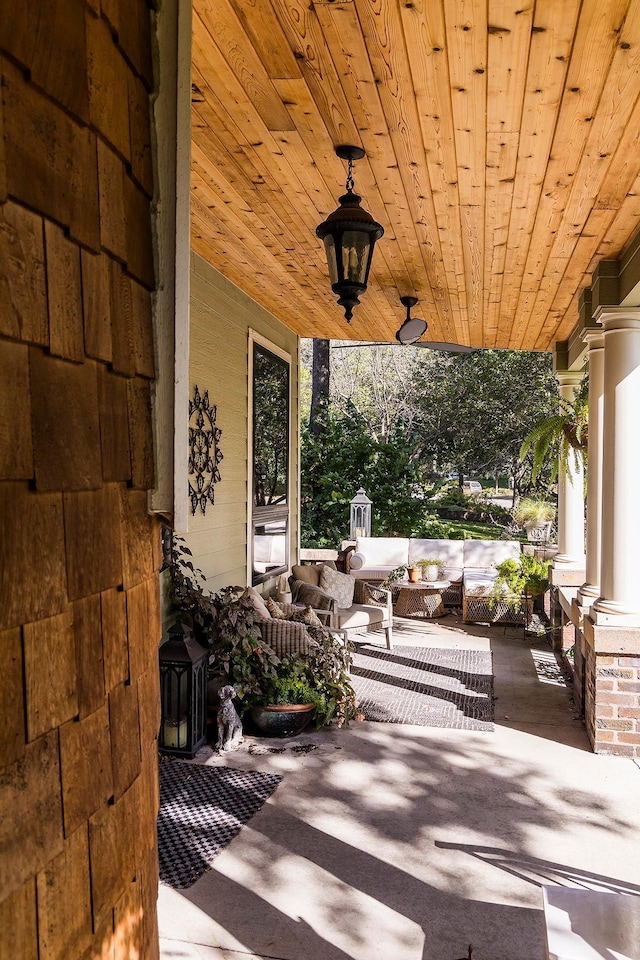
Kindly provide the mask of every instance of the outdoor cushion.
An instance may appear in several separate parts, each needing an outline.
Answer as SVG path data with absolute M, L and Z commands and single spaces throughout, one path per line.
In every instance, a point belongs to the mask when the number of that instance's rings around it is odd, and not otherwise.
M 271 620 L 271 615 L 262 596 L 252 587 L 247 587 L 244 595 L 250 599 L 257 615 L 259 619 L 267 620 Z
M 354 604 L 347 610 L 339 609 L 337 612 L 338 623 L 340 628 L 344 628 L 365 627 L 373 624 L 382 622 L 386 613 L 386 609 L 382 607 L 378 607 L 374 605 L 364 605 Z
M 329 560 L 319 564 L 300 565 L 294 564 L 292 567 L 292 575 L 295 580 L 305 582 L 313 585 L 317 587 L 320 586 L 320 578 L 323 567 L 326 566 L 335 570 L 336 569 L 334 561 Z
M 409 538 L 362 537 L 356 539 L 356 553 L 364 557 L 363 565 L 368 567 L 375 566 L 389 566 L 393 568 L 407 563 L 409 550 Z
M 276 619 L 289 619 L 288 615 L 284 611 L 282 605 L 280 604 L 272 598 L 268 597 L 265 601 L 268 610 L 272 617 Z
M 498 572 L 494 570 L 472 571 L 465 570 L 464 575 L 464 592 L 467 597 L 484 597 L 488 596 L 492 589 L 495 580 Z
M 463 566 L 465 570 L 469 568 L 487 568 L 494 567 L 507 559 L 519 559 L 521 555 L 521 544 L 517 541 L 467 540 L 463 542 L 464 552 L 464 561 Z
M 422 559 L 437 559 L 445 566 L 461 569 L 464 565 L 464 541 L 460 540 L 438 539 L 409 539 L 408 563 L 415 563 Z
M 367 566 L 363 568 L 355 570 L 351 570 L 352 578 L 366 581 L 384 581 L 390 573 L 395 569 L 397 565 L 378 565 L 376 566 Z
M 326 567 L 322 570 L 320 581 L 320 586 L 337 601 L 338 607 L 347 608 L 352 605 L 355 584 L 353 578 L 330 568 Z
M 302 581 L 294 581 L 292 592 L 292 602 L 308 604 L 317 609 L 327 610 L 331 607 L 333 598 L 325 591 L 318 586 Z

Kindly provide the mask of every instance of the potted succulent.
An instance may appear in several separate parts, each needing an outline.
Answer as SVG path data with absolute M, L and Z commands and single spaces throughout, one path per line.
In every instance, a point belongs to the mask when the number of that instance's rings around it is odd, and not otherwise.
M 424 558 L 417 562 L 421 572 L 423 581 L 434 582 L 440 579 L 442 566 L 441 561 L 433 558 Z
M 556 511 L 555 505 L 549 501 L 537 498 L 526 498 L 522 497 L 517 505 L 513 513 L 514 520 L 526 530 L 528 540 L 538 542 L 549 540 L 552 523 L 555 517 Z

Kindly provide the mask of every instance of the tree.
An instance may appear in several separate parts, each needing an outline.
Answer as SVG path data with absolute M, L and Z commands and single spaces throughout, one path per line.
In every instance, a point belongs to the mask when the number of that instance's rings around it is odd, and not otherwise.
M 421 412 L 415 429 L 419 435 L 422 456 L 434 461 L 441 471 L 456 469 L 461 484 L 463 475 L 481 475 L 507 472 L 514 477 L 516 491 L 524 485 L 528 469 L 520 460 L 520 451 L 524 437 L 542 417 L 548 416 L 557 401 L 557 390 L 551 367 L 551 357 L 547 354 L 516 351 L 482 350 L 467 354 L 443 354 L 417 376 L 415 402 Z
M 302 465 L 301 478 L 301 542 L 306 545 L 338 547 L 343 540 L 348 538 L 350 501 L 361 485 L 368 491 L 373 491 L 372 524 L 376 535 L 417 535 L 425 515 L 424 503 L 413 496 L 420 480 L 419 465 L 413 453 L 412 446 L 401 427 L 383 442 L 371 437 L 364 419 L 351 405 L 344 411 L 331 409 L 326 412 L 321 439 L 315 438 L 308 427 L 303 426 L 301 450 Z
M 385 442 L 400 425 L 410 434 L 416 414 L 413 396 L 413 385 L 416 371 L 420 365 L 419 351 L 386 345 L 370 345 L 356 346 L 350 341 L 339 341 L 332 346 L 332 402 L 344 410 L 349 403 L 365 421 L 369 434 L 380 442 Z
M 312 390 L 309 426 L 314 437 L 319 437 L 322 431 L 322 412 L 328 408 L 330 393 L 330 341 L 326 339 L 313 339 L 312 379 Z

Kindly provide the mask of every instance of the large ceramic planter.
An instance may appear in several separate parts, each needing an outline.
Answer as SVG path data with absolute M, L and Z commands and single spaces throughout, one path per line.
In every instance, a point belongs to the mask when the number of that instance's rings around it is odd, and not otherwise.
M 253 707 L 251 711 L 251 719 L 254 726 L 259 733 L 268 737 L 290 737 L 295 736 L 302 732 L 312 719 L 315 713 L 315 704 L 289 704 L 285 705 L 271 704 Z
M 426 582 L 436 582 L 439 578 L 439 567 L 434 564 L 428 564 L 423 569 L 423 575 L 422 579 Z
M 543 543 L 549 540 L 551 533 L 552 521 L 532 521 L 524 524 L 527 535 L 527 539 L 531 542 Z

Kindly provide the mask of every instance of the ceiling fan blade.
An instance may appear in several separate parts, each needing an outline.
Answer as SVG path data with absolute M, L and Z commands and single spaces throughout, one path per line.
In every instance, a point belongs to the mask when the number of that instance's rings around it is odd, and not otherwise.
M 456 343 L 419 341 L 412 345 L 414 346 L 448 352 L 465 353 L 474 352 L 477 348 L 465 345 L 457 344 Z
M 418 341 L 412 344 L 403 344 L 396 342 L 354 342 L 346 344 L 340 344 L 332 345 L 330 349 L 341 349 L 384 346 L 399 347 L 406 347 L 410 346 L 431 349 L 444 352 L 466 353 L 473 352 L 478 348 L 453 343 L 429 341 Z

